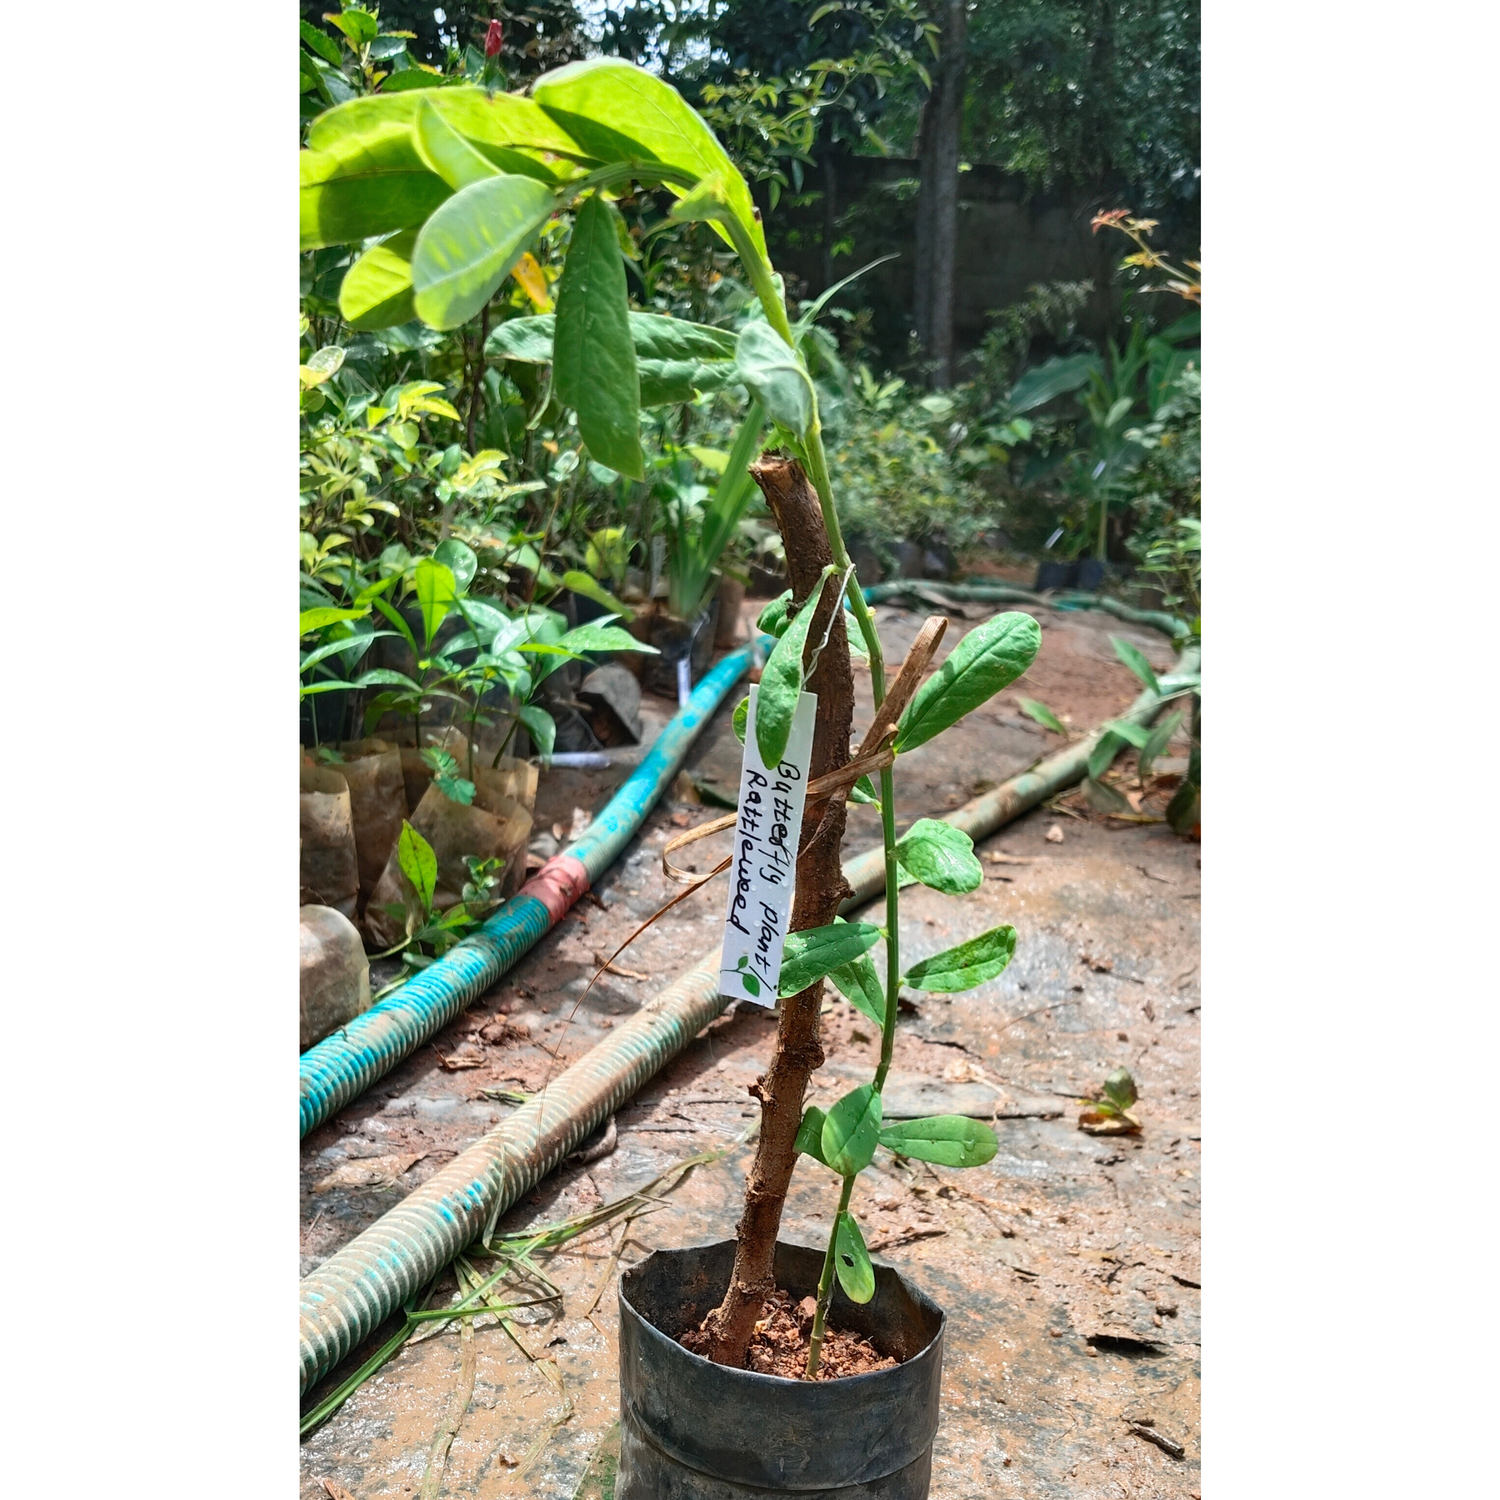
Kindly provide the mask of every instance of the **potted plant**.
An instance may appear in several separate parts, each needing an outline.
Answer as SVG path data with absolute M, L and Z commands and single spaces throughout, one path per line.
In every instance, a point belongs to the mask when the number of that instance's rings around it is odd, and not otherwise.
M 667 187 L 677 198 L 673 218 L 706 221 L 736 250 L 760 304 L 713 378 L 745 385 L 753 402 L 700 533 L 685 547 L 679 606 L 700 602 L 743 492 L 729 484 L 747 471 L 764 494 L 783 540 L 791 589 L 762 613 L 760 628 L 777 638 L 754 698 L 735 715 L 765 766 L 782 767 L 805 688 L 819 699 L 804 775 L 810 795 L 797 845 L 795 898 L 777 987 L 780 1015 L 775 1053 L 757 1086 L 762 1122 L 736 1242 L 694 1251 L 660 1252 L 622 1281 L 622 1454 L 618 1498 L 820 1491 L 911 1497 L 926 1495 L 942 1365 L 943 1312 L 890 1269 L 873 1267 L 859 1230 L 854 1186 L 878 1148 L 955 1167 L 987 1161 L 997 1146 L 988 1126 L 957 1116 L 887 1125 L 881 1109 L 901 989 L 964 991 L 1003 972 L 1014 950 L 1015 929 L 1004 925 L 902 970 L 899 890 L 904 874 L 944 892 L 977 889 L 982 874 L 967 836 L 946 824 L 921 819 L 897 839 L 893 761 L 935 736 L 1018 677 L 1034 659 L 1041 633 L 1029 615 L 1004 614 L 968 633 L 930 681 L 922 678 L 947 622 L 931 620 L 893 682 L 841 534 L 825 457 L 817 396 L 802 349 L 811 317 L 792 325 L 747 185 L 702 120 L 659 78 L 619 59 L 594 59 L 542 76 L 527 98 L 454 88 L 366 99 L 319 117 L 322 159 L 305 167 L 304 218 L 314 244 L 414 229 L 408 263 L 416 313 L 434 327 L 454 328 L 482 310 L 540 227 L 555 213 L 575 214 L 550 348 L 554 380 L 596 462 L 642 478 L 639 415 L 646 389 L 643 341 L 696 338 L 671 320 L 629 311 L 610 192 L 635 184 Z M 822 1061 L 817 1022 L 826 979 L 883 1029 L 876 1073 L 826 1111 L 802 1108 L 809 1075 Z M 842 923 L 840 848 L 849 797 L 879 802 L 886 858 L 885 923 Z M 788 1182 L 799 1154 L 837 1178 L 833 1235 L 824 1247 L 784 1246 L 777 1241 Z M 745 1367 L 769 1302 L 805 1321 L 806 1362 L 786 1376 Z M 853 758 L 849 619 L 870 668 L 877 716 Z M 864 1338 L 877 1367 L 840 1379 L 845 1353 Z M 535 162 L 538 172 L 499 169 L 495 152 L 508 163 Z M 884 940 L 884 976 L 870 954 Z M 402 181 L 381 186 L 386 161 Z

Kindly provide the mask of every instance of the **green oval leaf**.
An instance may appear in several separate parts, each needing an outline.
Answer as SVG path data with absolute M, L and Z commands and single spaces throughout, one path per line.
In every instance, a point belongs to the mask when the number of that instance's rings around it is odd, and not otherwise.
M 350 326 L 361 331 L 370 331 L 393 327 L 412 320 L 415 316 L 411 275 L 411 255 L 416 241 L 416 230 L 409 229 L 368 250 L 356 260 L 344 277 L 339 294 L 340 313 Z
M 799 356 L 768 323 L 756 320 L 747 324 L 740 334 L 735 357 L 736 378 L 744 383 L 773 419 L 801 438 L 805 438 L 813 414 L 813 388 Z
M 1041 643 L 1041 629 L 1034 618 L 1021 612 L 1006 612 L 983 623 L 962 638 L 938 671 L 919 688 L 901 719 L 894 745 L 898 753 L 917 747 L 937 735 L 1019 677 L 1033 662 Z
M 822 1127 L 821 1140 L 824 1162 L 842 1176 L 854 1176 L 871 1162 L 879 1138 L 882 1116 L 882 1101 L 872 1084 L 865 1084 L 845 1095 L 828 1112 Z
M 1024 698 L 1019 701 L 1020 709 L 1042 727 L 1054 733 L 1066 735 L 1065 727 L 1053 712 L 1046 705 L 1035 699 Z
M 413 568 L 414 583 L 424 628 L 424 644 L 430 648 L 440 626 L 457 600 L 458 592 L 453 572 L 450 568 L 432 559 L 423 558 Z
M 436 856 L 431 846 L 417 830 L 404 820 L 398 842 L 398 864 L 421 901 L 424 912 L 430 909 L 436 884 L 438 867 Z
M 919 962 L 903 978 L 903 983 L 915 989 L 938 993 L 956 993 L 976 987 L 1003 972 L 1014 954 L 1016 939 L 1015 928 L 1001 925 L 962 944 Z
M 433 557 L 434 561 L 449 568 L 453 575 L 456 589 L 459 594 L 465 593 L 477 573 L 479 564 L 477 555 L 466 543 L 451 537 L 440 542 L 434 550 Z
M 600 162 L 654 161 L 673 167 L 695 179 L 719 176 L 725 200 L 761 255 L 766 253 L 764 234 L 747 184 L 705 122 L 668 83 L 642 68 L 617 58 L 597 58 L 568 65 L 541 76 L 532 87 L 532 99 L 578 144 Z M 689 190 L 677 184 L 668 184 L 675 195 L 682 196 Z M 716 230 L 732 244 L 729 234 L 716 225 Z
M 1097 782 L 1126 743 L 1124 737 L 1110 728 L 1106 728 L 1090 752 L 1087 765 L 1089 779 Z
M 779 766 L 788 744 L 792 722 L 803 683 L 803 657 L 808 635 L 824 586 L 834 570 L 830 566 L 820 578 L 817 587 L 772 649 L 763 671 L 757 698 L 756 728 L 758 749 L 765 767 Z
M 306 249 L 357 242 L 418 225 L 451 195 L 447 184 L 429 170 L 415 148 L 409 128 L 391 127 L 342 140 L 331 151 L 305 150 L 299 154 L 301 248 Z
M 885 997 L 883 988 L 872 961 L 867 955 L 862 955 L 853 961 L 829 970 L 827 978 L 852 1005 L 876 1024 L 884 1032 Z
M 569 631 L 557 644 L 568 651 L 579 653 L 627 652 L 659 654 L 658 649 L 637 639 L 621 627 L 590 622 Z
M 881 805 L 870 776 L 861 776 L 849 790 L 848 801 L 852 803 L 864 805 L 873 805 L 878 809 Z
M 980 1121 L 957 1115 L 944 1115 L 897 1123 L 881 1128 L 879 1143 L 905 1156 L 950 1167 L 971 1167 L 981 1165 L 994 1157 L 999 1144 L 992 1129 Z
M 533 704 L 523 707 L 520 711 L 518 717 L 530 736 L 537 753 L 545 757 L 553 753 L 556 736 L 556 724 L 551 714 L 539 706 Z
M 807 1154 L 822 1164 L 827 1165 L 822 1152 L 821 1133 L 826 1116 L 824 1111 L 816 1106 L 809 1106 L 804 1114 L 794 1143 L 796 1151 L 801 1154 Z
M 950 894 L 966 893 L 976 889 L 983 883 L 983 872 L 968 834 L 946 822 L 926 818 L 917 820 L 895 846 L 899 864 L 922 883 L 933 889 Z
M 860 1229 L 853 1215 L 845 1210 L 838 1215 L 835 1237 L 835 1266 L 840 1285 L 851 1301 L 862 1304 L 871 1300 L 875 1290 L 874 1270 Z
M 744 745 L 746 738 L 750 700 L 748 695 L 742 699 L 733 712 L 732 721 L 733 731 L 740 743 Z
M 545 186 L 525 176 L 501 175 L 474 183 L 447 199 L 421 226 L 411 261 L 416 313 L 431 327 L 447 330 L 462 325 L 486 304 L 556 205 L 553 193 Z
M 779 639 L 785 632 L 789 621 L 789 614 L 793 592 L 789 589 L 764 607 L 757 620 L 757 628 L 762 632 Z
M 1184 714 L 1179 711 L 1172 714 L 1152 731 L 1145 745 L 1139 749 L 1138 765 L 1139 775 L 1143 780 L 1152 774 L 1155 760 L 1163 754 L 1172 737 L 1183 722 Z
M 1119 637 L 1112 637 L 1111 642 L 1118 657 L 1146 687 L 1159 696 L 1161 695 L 1161 686 L 1154 670 L 1144 655 L 1135 646 Z
M 826 926 L 789 933 L 785 939 L 778 991 L 783 998 L 795 995 L 826 976 L 835 968 L 848 963 L 869 950 L 879 939 L 880 929 L 872 924 L 837 922 Z
M 497 168 L 443 119 L 430 97 L 421 97 L 418 102 L 414 125 L 414 137 L 418 153 L 431 171 L 456 192 L 476 182 L 500 175 Z
M 554 346 L 554 386 L 559 399 L 576 410 L 580 433 L 595 461 L 637 480 L 645 477 L 639 430 L 640 384 L 629 320 L 627 287 L 617 228 L 618 210 L 596 193 L 579 208 L 558 291 Z
M 554 313 L 509 319 L 491 331 L 486 341 L 486 353 L 493 357 L 509 359 L 524 363 L 545 364 L 552 362 L 555 321 Z

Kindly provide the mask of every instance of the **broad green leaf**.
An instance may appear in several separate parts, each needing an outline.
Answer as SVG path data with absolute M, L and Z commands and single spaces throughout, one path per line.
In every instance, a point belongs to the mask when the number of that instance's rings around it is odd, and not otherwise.
M 1020 700 L 1019 705 L 1023 712 L 1044 728 L 1058 734 L 1066 735 L 1065 727 L 1052 711 L 1044 704 L 1037 700 L 1026 698 Z
M 421 694 L 421 685 L 404 674 L 388 668 L 375 668 L 363 674 L 349 685 L 361 689 L 373 686 L 390 686 L 403 688 L 409 693 Z
M 958 1115 L 943 1115 L 896 1123 L 882 1128 L 879 1138 L 880 1144 L 907 1157 L 952 1167 L 971 1167 L 984 1164 L 995 1156 L 999 1145 L 993 1130 L 983 1122 Z
M 999 926 L 955 947 L 919 962 L 903 977 L 903 983 L 914 989 L 932 993 L 956 993 L 971 989 L 995 977 L 1004 971 L 1014 954 L 1016 939 L 1015 929 L 1010 926 Z
M 382 93 L 439 88 L 445 86 L 445 79 L 439 75 L 431 73 L 420 67 L 413 67 L 391 74 L 381 85 Z
M 869 950 L 879 939 L 880 929 L 872 924 L 837 922 L 825 926 L 789 933 L 785 939 L 778 991 L 783 998 L 795 995 L 829 974 L 832 969 L 848 963 Z
M 1035 619 L 1024 613 L 1008 612 L 990 619 L 964 635 L 938 671 L 919 688 L 901 718 L 895 742 L 897 752 L 909 751 L 934 737 L 1019 677 L 1033 662 L 1041 643 L 1041 630 Z
M 430 97 L 419 99 L 414 125 L 414 135 L 418 152 L 430 170 L 456 192 L 476 182 L 500 175 L 499 169 L 444 120 Z
M 638 481 L 645 476 L 639 429 L 640 383 L 628 317 L 628 299 L 625 272 L 616 226 L 618 210 L 596 193 L 578 210 L 562 277 L 558 285 L 554 348 L 554 383 L 558 398 L 577 412 L 579 432 L 595 460 Z
M 788 743 L 792 723 L 803 682 L 803 654 L 810 628 L 825 585 L 833 571 L 831 565 L 820 578 L 817 587 L 772 649 L 763 671 L 757 697 L 756 726 L 758 748 L 765 766 L 774 767 L 780 764 Z
M 848 802 L 864 805 L 873 805 L 879 809 L 881 805 L 870 777 L 866 775 L 860 777 L 856 783 L 851 787 L 848 796 Z
M 664 315 L 633 311 L 629 314 L 631 335 L 638 356 L 643 359 L 708 363 L 733 363 L 738 342 L 737 335 L 731 331 Z
M 1102 372 L 1103 366 L 1099 355 L 1082 354 L 1054 358 L 1026 372 L 1011 390 L 1007 405 L 1010 415 L 1020 414 L 1045 404 L 1060 395 L 1078 390 L 1087 382 L 1091 372 Z
M 412 572 L 424 630 L 424 644 L 430 648 L 439 628 L 457 600 L 458 592 L 452 569 L 431 559 L 421 559 Z
M 394 637 L 394 631 L 371 631 L 328 641 L 308 653 L 301 659 L 299 671 L 303 672 L 331 656 L 342 655 L 349 667 L 355 666 L 375 640 Z
M 1152 730 L 1145 745 L 1139 749 L 1138 764 L 1139 775 L 1143 780 L 1152 774 L 1155 760 L 1163 754 L 1172 737 L 1183 722 L 1184 714 L 1178 710 Z
M 977 889 L 983 883 L 983 872 L 969 835 L 947 822 L 924 818 L 916 821 L 896 844 L 896 853 L 901 866 L 928 887 L 947 894 L 963 894 Z
M 562 577 L 562 586 L 571 592 L 590 599 L 617 614 L 628 623 L 635 619 L 635 611 L 618 599 L 591 575 L 577 570 L 568 570 Z M 623 647 L 617 649 L 656 649 L 642 647 L 638 643 L 631 647 Z
M 884 1031 L 885 994 L 874 965 L 868 954 L 862 954 L 851 962 L 829 970 L 827 978 L 852 1005 Z
M 798 1153 L 809 1155 L 822 1164 L 827 1165 L 822 1152 L 821 1133 L 826 1116 L 824 1111 L 816 1106 L 808 1106 L 801 1121 L 795 1141 L 795 1148 Z
M 737 704 L 732 716 L 732 725 L 733 731 L 741 744 L 745 745 L 750 701 L 748 695 Z
M 538 315 L 512 318 L 492 329 L 486 341 L 486 353 L 492 356 L 525 363 L 542 364 L 552 363 L 555 314 Z
M 300 34 L 304 43 L 325 60 L 337 68 L 342 65 L 343 55 L 338 45 L 329 35 L 302 19 L 299 23 Z
M 1123 736 L 1117 733 L 1111 728 L 1101 735 L 1089 755 L 1087 764 L 1088 778 L 1097 782 L 1112 763 L 1114 759 L 1126 742 Z
M 706 124 L 671 86 L 651 72 L 619 59 L 601 57 L 565 66 L 540 77 L 531 90 L 535 102 L 595 159 L 607 163 L 635 160 L 655 161 L 678 169 L 697 181 L 718 174 L 729 206 L 762 257 L 766 253 L 764 234 L 747 184 Z M 668 184 L 680 197 L 687 191 L 678 184 Z M 727 241 L 730 237 L 719 226 L 715 226 Z
M 374 41 L 379 31 L 376 15 L 362 8 L 352 6 L 344 9 L 341 13 L 325 16 L 326 20 L 343 32 L 352 44 L 358 48 Z
M 747 324 L 740 334 L 735 357 L 736 378 L 745 385 L 773 419 L 801 438 L 805 438 L 813 413 L 813 387 L 799 356 L 768 323 L 756 320 Z
M 554 750 L 556 735 L 556 724 L 550 713 L 536 705 L 527 705 L 520 710 L 519 718 L 532 740 L 538 754 L 549 757 Z
M 375 596 L 370 601 L 395 627 L 414 655 L 420 654 L 412 631 L 402 614 L 398 611 L 385 599 Z
M 411 276 L 411 256 L 416 239 L 416 229 L 409 229 L 364 252 L 345 274 L 339 293 L 340 314 L 351 327 L 363 331 L 372 331 L 402 325 L 415 317 Z
M 757 620 L 757 628 L 762 632 L 779 639 L 788 626 L 793 591 L 789 589 L 764 607 Z
M 457 593 L 464 594 L 477 573 L 479 564 L 477 555 L 467 544 L 455 538 L 445 538 L 434 550 L 433 557 L 435 561 L 449 568 L 454 578 Z
M 417 315 L 432 328 L 455 329 L 481 310 L 556 206 L 554 195 L 547 187 L 527 177 L 502 175 L 475 182 L 449 198 L 421 225 L 411 263 Z
M 881 1097 L 868 1082 L 846 1094 L 827 1113 L 821 1132 L 823 1158 L 828 1165 L 842 1176 L 851 1176 L 863 1170 L 871 1161 L 878 1141 L 882 1118 Z
M 482 150 L 507 149 L 541 150 L 586 161 L 582 148 L 530 98 L 518 94 L 490 93 L 481 87 L 443 87 L 440 92 L 427 96 L 445 122 Z M 328 150 L 345 141 L 394 124 L 410 130 L 422 101 L 420 95 L 384 92 L 355 98 L 321 114 L 309 125 L 308 146 L 316 150 Z M 392 89 L 392 80 L 385 81 L 384 90 Z
M 435 889 L 438 869 L 436 857 L 431 845 L 404 819 L 398 842 L 398 860 L 400 867 L 419 898 L 423 912 L 430 910 Z
M 636 361 L 640 383 L 640 399 L 643 407 L 681 404 L 695 401 L 699 395 L 716 393 L 738 383 L 741 378 L 734 363 L 725 361 L 666 360 L 647 358 Z
M 659 654 L 659 649 L 637 639 L 622 627 L 592 622 L 588 622 L 568 632 L 558 644 L 567 650 L 579 653 L 627 652 Z
M 1154 670 L 1147 659 L 1135 646 L 1119 637 L 1112 637 L 1111 641 L 1117 656 L 1142 683 L 1155 694 L 1161 696 L 1161 685 Z
M 1123 1111 L 1134 1105 L 1137 1099 L 1137 1090 L 1132 1076 L 1126 1067 L 1122 1066 L 1117 1068 L 1106 1078 L 1103 1089 L 1106 1098 L 1118 1109 Z
M 366 617 L 369 613 L 369 609 L 347 609 L 328 606 L 321 606 L 301 611 L 299 621 L 299 636 L 306 636 L 337 622 L 353 620 Z
M 299 153 L 301 248 L 309 249 L 357 242 L 421 224 L 451 194 L 447 184 L 429 170 L 417 152 L 409 128 L 388 127 L 365 136 L 347 138 L 330 151 L 307 150 Z
M 874 1270 L 858 1223 L 851 1213 L 845 1211 L 838 1214 L 835 1238 L 835 1266 L 840 1286 L 852 1302 L 862 1304 L 870 1301 L 875 1291 Z

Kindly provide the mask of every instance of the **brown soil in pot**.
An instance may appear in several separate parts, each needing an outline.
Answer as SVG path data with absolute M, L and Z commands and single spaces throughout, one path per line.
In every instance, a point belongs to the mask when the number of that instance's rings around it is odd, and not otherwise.
M 766 1302 L 748 1353 L 746 1368 L 755 1372 L 795 1379 L 804 1379 L 816 1302 L 809 1295 L 794 1305 L 786 1292 L 778 1289 Z M 826 1325 L 817 1380 L 832 1380 L 895 1367 L 899 1361 L 881 1353 L 866 1337 Z M 689 1351 L 705 1355 L 710 1335 L 699 1329 L 691 1329 L 678 1340 Z

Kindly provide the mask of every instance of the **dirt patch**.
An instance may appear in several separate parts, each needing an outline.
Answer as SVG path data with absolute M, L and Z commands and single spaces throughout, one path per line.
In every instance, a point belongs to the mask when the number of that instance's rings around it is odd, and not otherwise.
M 779 1289 L 765 1304 L 747 1355 L 747 1368 L 755 1372 L 793 1379 L 804 1379 L 816 1304 L 810 1295 L 794 1305 L 789 1294 Z M 826 1325 L 817 1380 L 833 1380 L 895 1367 L 899 1361 L 880 1352 L 869 1339 L 850 1331 Z M 701 1329 L 686 1332 L 679 1341 L 691 1352 L 703 1353 L 709 1338 Z

